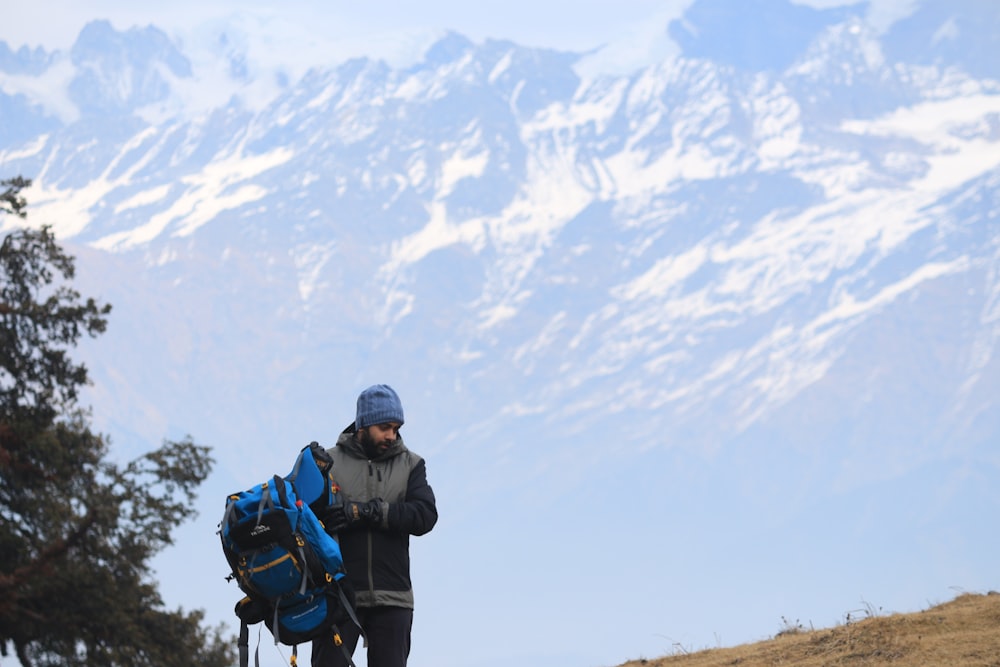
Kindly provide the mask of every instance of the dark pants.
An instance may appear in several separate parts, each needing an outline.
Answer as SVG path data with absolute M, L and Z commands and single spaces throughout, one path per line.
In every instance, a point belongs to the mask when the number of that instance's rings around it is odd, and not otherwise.
M 368 639 L 367 660 L 368 667 L 405 667 L 410 650 L 413 613 L 411 609 L 395 607 L 376 607 L 374 608 L 359 608 L 356 613 Z M 312 641 L 311 663 L 312 667 L 347 667 L 349 664 L 344 654 L 345 647 L 352 657 L 361 633 L 351 620 L 338 625 L 344 647 L 335 646 L 332 636 L 319 638 Z

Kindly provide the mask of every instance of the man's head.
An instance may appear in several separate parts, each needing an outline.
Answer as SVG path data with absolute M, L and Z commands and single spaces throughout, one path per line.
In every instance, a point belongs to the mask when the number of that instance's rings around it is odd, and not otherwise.
M 398 439 L 399 428 L 404 422 L 404 416 L 400 399 L 394 390 L 387 385 L 374 385 L 362 391 L 357 400 L 357 408 L 355 424 L 360 441 L 373 452 L 383 450 Z

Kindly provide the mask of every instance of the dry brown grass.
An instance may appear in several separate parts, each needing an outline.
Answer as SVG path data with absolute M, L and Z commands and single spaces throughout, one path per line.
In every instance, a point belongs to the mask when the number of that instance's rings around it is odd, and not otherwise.
M 1000 667 L 1000 595 L 992 591 L 986 595 L 963 594 L 952 601 L 920 612 L 880 616 L 871 614 L 860 620 L 852 620 L 831 629 L 809 630 L 789 625 L 772 639 L 751 644 L 679 654 L 657 659 L 630 661 L 620 667 L 761 667 L 784 666 L 807 667 L 856 667 L 863 666 L 908 667 Z

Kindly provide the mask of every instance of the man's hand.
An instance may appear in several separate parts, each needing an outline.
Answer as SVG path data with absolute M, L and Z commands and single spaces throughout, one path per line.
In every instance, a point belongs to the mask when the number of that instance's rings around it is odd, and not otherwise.
M 378 498 L 367 502 L 362 503 L 354 502 L 348 502 L 344 504 L 344 511 L 349 525 L 360 523 L 370 525 L 377 525 L 381 523 L 382 517 L 382 500 Z
M 325 507 L 319 512 L 318 517 L 322 523 L 327 533 L 336 533 L 346 529 L 349 523 L 345 512 L 344 503 Z
M 319 517 L 328 533 L 339 532 L 351 527 L 365 525 L 378 526 L 382 520 L 382 508 L 383 502 L 380 498 L 365 502 L 357 502 L 349 501 L 326 508 Z

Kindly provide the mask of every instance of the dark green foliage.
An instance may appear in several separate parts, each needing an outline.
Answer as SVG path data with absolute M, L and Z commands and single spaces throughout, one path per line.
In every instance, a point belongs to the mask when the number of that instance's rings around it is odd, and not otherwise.
M 22 218 L 26 216 L 26 212 L 24 210 L 26 206 L 26 201 L 24 197 L 20 196 L 20 190 L 29 186 L 32 182 L 19 176 L 8 180 L 0 180 L 0 187 L 5 188 L 0 196 L 0 211 L 17 215 Z
M 105 330 L 110 305 L 99 306 L 93 299 L 81 302 L 79 293 L 66 286 L 52 286 L 56 271 L 68 280 L 74 277 L 73 259 L 62 252 L 48 228 L 37 230 L 20 230 L 9 234 L 0 245 L 0 411 L 0 418 L 8 420 L 29 417 L 44 425 L 63 409 L 71 409 L 77 396 L 77 389 L 87 381 L 86 368 L 70 359 L 68 352 L 84 332 L 93 337 Z
M 189 499 L 209 473 L 213 462 L 208 448 L 194 444 L 190 438 L 169 443 L 125 465 L 108 462 L 108 441 L 90 430 L 86 412 L 76 405 L 78 389 L 88 381 L 86 367 L 71 360 L 68 353 L 84 333 L 93 337 L 104 331 L 110 306 L 101 305 L 56 282 L 73 278 L 73 260 L 62 251 L 48 229 L 13 231 L 0 244 L 0 651 L 5 656 L 12 648 L 24 667 L 63 666 L 186 666 L 222 667 L 233 663 L 232 638 L 223 639 L 220 627 L 207 633 L 201 626 L 203 612 L 166 611 L 149 567 L 150 558 L 172 542 L 171 530 L 195 513 Z M 7 189 L 0 198 L 0 210 L 23 216 L 24 201 L 17 195 L 29 180 L 0 181 Z

